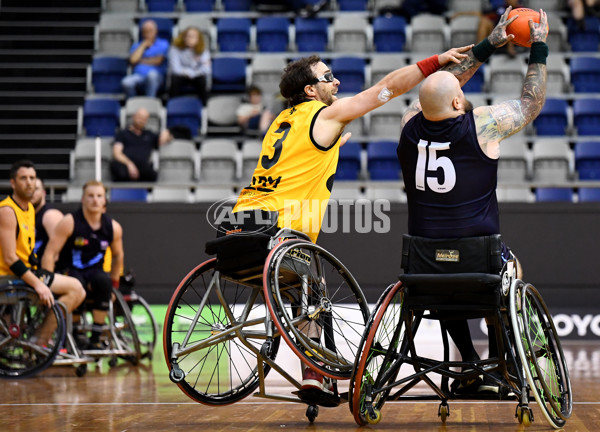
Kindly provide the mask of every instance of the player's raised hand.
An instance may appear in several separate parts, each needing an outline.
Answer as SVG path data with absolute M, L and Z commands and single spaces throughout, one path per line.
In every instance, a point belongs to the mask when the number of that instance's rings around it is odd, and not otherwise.
M 514 35 L 510 34 L 507 34 L 506 30 L 509 24 L 513 22 L 519 15 L 515 15 L 508 20 L 508 16 L 511 10 L 512 10 L 512 6 L 509 6 L 501 17 L 497 25 L 492 31 L 488 37 L 489 42 L 496 48 L 500 47 L 504 45 L 514 39 Z

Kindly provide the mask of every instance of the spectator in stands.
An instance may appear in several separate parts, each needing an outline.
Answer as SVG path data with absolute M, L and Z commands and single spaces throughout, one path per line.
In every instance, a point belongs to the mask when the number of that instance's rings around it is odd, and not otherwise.
M 35 210 L 35 224 L 36 228 L 35 232 L 36 238 L 34 251 L 39 260 L 41 259 L 50 236 L 55 227 L 62 218 L 64 216 L 62 212 L 46 202 L 46 192 L 43 180 L 37 177 L 36 181 L 34 193 L 31 201 Z
M 570 10 L 571 16 L 576 23 L 579 29 L 584 30 L 585 28 L 585 16 L 596 16 L 600 17 L 600 0 L 568 0 L 567 7 Z
M 203 36 L 199 29 L 195 27 L 189 27 L 180 33 L 173 43 L 169 51 L 169 62 L 171 77 L 169 95 L 171 98 L 185 94 L 190 90 L 206 105 L 207 99 L 207 80 L 211 73 L 211 59 L 209 47 L 206 44 Z
M 462 65 L 453 65 L 433 74 L 424 81 L 419 92 L 419 99 L 412 103 L 404 114 L 401 123 L 402 130 L 398 148 L 398 156 L 404 177 L 408 206 L 408 233 L 413 236 L 440 239 L 473 237 L 500 234 L 498 205 L 496 195 L 498 158 L 501 154 L 501 141 L 518 132 L 537 117 L 545 103 L 548 47 L 545 42 L 548 34 L 546 13 L 541 10 L 540 23 L 530 25 L 532 45 L 530 49 L 528 68 L 519 99 L 509 100 L 490 106 L 473 107 L 460 88 L 494 51 L 514 36 L 506 34 L 506 27 L 514 18 L 508 21 L 509 7 L 491 34 L 467 53 L 469 57 Z M 447 321 L 447 327 L 465 362 L 480 359 L 473 346 L 466 320 Z M 491 380 L 476 383 L 476 391 L 499 393 L 498 385 Z M 495 332 L 490 330 L 488 334 L 490 357 L 498 356 Z M 503 262 L 515 257 L 507 246 L 502 244 L 502 256 Z M 424 154 L 428 155 L 430 166 L 436 166 L 434 170 L 425 170 Z M 517 278 L 522 279 L 522 270 L 517 260 Z
M 19 278 L 36 291 L 44 305 L 50 306 L 54 304 L 54 295 L 58 295 L 58 300 L 64 303 L 69 311 L 73 311 L 85 299 L 85 292 L 79 281 L 74 278 L 46 271 L 37 266 L 37 261 L 34 254 L 35 236 L 35 212 L 31 201 L 35 192 L 36 172 L 34 164 L 30 161 L 23 160 L 13 163 L 10 172 L 10 183 L 13 191 L 11 195 L 0 202 L 0 279 L 5 280 Z M 41 346 L 46 345 L 53 329 L 51 323 L 43 326 L 34 342 Z
M 398 7 L 386 6 L 379 11 L 380 14 L 388 14 L 402 15 L 409 21 L 416 15 L 423 13 L 428 13 L 438 15 L 442 15 L 448 11 L 448 0 L 405 0 L 398 3 Z
M 133 73 L 124 77 L 121 83 L 127 97 L 132 97 L 137 95 L 139 90 L 144 95 L 152 97 L 156 97 L 160 88 L 164 81 L 166 70 L 166 60 L 169 48 L 169 42 L 158 37 L 158 32 L 156 22 L 152 20 L 146 20 L 142 26 L 142 40 L 135 43 L 131 46 L 129 61 L 133 68 Z
M 113 181 L 155 181 L 158 173 L 154 170 L 151 159 L 152 151 L 163 145 L 172 139 L 169 131 L 165 129 L 158 135 L 145 128 L 149 117 L 148 109 L 140 108 L 133 115 L 131 124 L 125 129 L 118 132 L 112 145 L 113 157 L 110 166 Z
M 247 134 L 262 137 L 270 125 L 274 117 L 271 112 L 267 108 L 263 102 L 262 91 L 259 87 L 252 85 L 246 90 L 246 98 L 236 110 L 237 121 Z
M 112 287 L 118 288 L 123 264 L 122 226 L 106 214 L 106 189 L 100 181 L 88 181 L 83 187 L 81 206 L 78 210 L 63 217 L 51 235 L 42 260 L 42 265 L 46 269 L 64 272 L 78 279 L 85 288 L 93 302 L 92 308 L 93 322 L 91 336 L 85 349 L 104 349 L 100 337 L 103 331 L 112 294 Z M 103 266 L 106 249 L 110 246 L 112 253 L 112 258 L 110 275 L 104 271 Z

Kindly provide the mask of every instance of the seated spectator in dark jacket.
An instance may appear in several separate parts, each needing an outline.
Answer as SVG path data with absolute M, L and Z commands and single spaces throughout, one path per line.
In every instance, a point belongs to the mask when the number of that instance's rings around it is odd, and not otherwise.
M 152 151 L 158 148 L 172 139 L 168 130 L 164 130 L 158 135 L 145 128 L 150 115 L 146 108 L 140 108 L 133 115 L 131 124 L 125 129 L 118 132 L 112 145 L 113 157 L 110 167 L 113 181 L 155 181 L 157 177 L 157 173 L 154 169 L 151 160 Z
M 130 51 L 129 61 L 133 68 L 133 73 L 124 77 L 121 82 L 124 91 L 127 97 L 136 96 L 139 90 L 144 96 L 156 97 L 159 89 L 165 78 L 167 65 L 166 59 L 169 48 L 169 42 L 164 39 L 158 38 L 158 32 L 156 23 L 152 20 L 148 20 L 143 23 L 142 30 L 142 40 L 133 44 Z
M 169 64 L 171 72 L 170 94 L 170 98 L 193 92 L 206 106 L 207 98 L 207 79 L 211 72 L 211 59 L 210 52 L 199 29 L 192 27 L 188 27 L 174 40 L 169 52 Z

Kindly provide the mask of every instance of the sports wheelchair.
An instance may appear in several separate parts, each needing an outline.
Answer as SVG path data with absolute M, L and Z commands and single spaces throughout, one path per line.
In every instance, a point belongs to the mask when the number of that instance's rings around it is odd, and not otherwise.
M 311 423 L 318 416 L 318 406 L 338 406 L 343 400 L 334 384 L 333 398 L 319 399 L 301 389 L 301 384 L 282 366 L 275 362 L 282 338 L 306 366 L 333 380 L 346 380 L 350 378 L 359 342 L 369 316 L 369 310 L 364 296 L 353 276 L 335 256 L 313 242 L 303 233 L 282 228 L 275 233 L 231 234 L 206 243 L 206 252 L 217 256 L 197 266 L 182 280 L 172 296 L 165 319 L 163 340 L 165 356 L 170 372 L 170 378 L 191 399 L 207 405 L 221 405 L 234 403 L 252 394 L 259 397 L 308 404 L 306 415 Z M 295 387 L 294 396 L 267 393 L 264 379 L 273 369 Z
M 441 400 L 437 413 L 444 424 L 450 414 L 448 399 L 514 399 L 517 403 L 515 414 L 519 422 L 527 427 L 534 419 L 530 403 L 532 394 L 545 419 L 555 428 L 562 427 L 571 414 L 573 401 L 567 365 L 553 321 L 541 296 L 534 286 L 517 278 L 515 259 L 502 263 L 500 236 L 476 237 L 465 239 L 436 240 L 407 236 L 403 240 L 403 268 L 405 272 L 394 285 L 389 286 L 381 296 L 364 332 L 350 382 L 349 405 L 357 425 L 376 424 L 382 419 L 381 408 L 387 400 L 413 400 L 428 399 Z M 472 362 L 450 361 L 447 331 L 444 324 L 446 320 L 485 318 L 495 333 L 498 355 Z M 444 351 L 442 360 L 420 356 L 415 343 L 415 337 L 423 318 L 440 320 Z M 462 382 L 475 381 L 483 377 L 494 383 L 500 391 L 496 394 L 462 394 L 448 384 L 450 378 Z M 425 383 L 433 392 L 434 396 L 407 393 L 419 383 Z
M 63 345 L 66 331 L 65 321 L 59 305 L 55 303 L 51 308 L 43 305 L 34 289 L 25 284 L 22 280 L 2 276 L 0 280 L 0 378 L 17 378 L 30 377 L 43 371 L 53 363 Z M 43 335 L 44 342 L 40 344 L 37 339 L 42 335 L 44 325 L 55 329 Z

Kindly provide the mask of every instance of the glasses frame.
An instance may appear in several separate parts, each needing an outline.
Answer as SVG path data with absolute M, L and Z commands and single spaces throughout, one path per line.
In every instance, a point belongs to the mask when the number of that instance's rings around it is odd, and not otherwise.
M 326 73 L 319 77 L 316 77 L 311 83 L 311 85 L 316 84 L 319 82 L 332 83 L 334 82 L 335 78 L 332 72 L 331 71 Z

